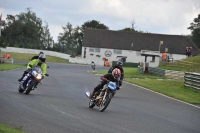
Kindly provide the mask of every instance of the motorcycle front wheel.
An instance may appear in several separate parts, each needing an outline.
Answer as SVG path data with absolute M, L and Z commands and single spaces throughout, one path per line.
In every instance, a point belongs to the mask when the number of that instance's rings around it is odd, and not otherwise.
M 94 101 L 92 100 L 90 100 L 89 103 L 89 108 L 93 108 L 95 105 Z
M 105 99 L 103 100 L 102 101 L 99 107 L 99 111 L 102 112 L 107 108 L 110 102 L 112 97 L 112 93 L 107 93 Z
M 20 83 L 18 90 L 21 94 L 22 93 L 24 92 L 24 89 L 21 88 L 21 84 Z
M 28 86 L 26 91 L 25 92 L 26 95 L 28 95 L 35 85 L 35 82 L 32 80 L 30 84 Z

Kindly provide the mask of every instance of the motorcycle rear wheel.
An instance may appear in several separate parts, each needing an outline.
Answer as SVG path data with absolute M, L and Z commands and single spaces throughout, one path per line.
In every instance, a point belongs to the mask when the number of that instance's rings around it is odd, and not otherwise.
M 25 92 L 26 95 L 28 95 L 32 89 L 34 87 L 35 83 L 36 82 L 32 81 L 31 82 L 27 88 L 27 90 Z
M 102 112 L 107 108 L 110 102 L 112 97 L 112 93 L 108 93 L 105 99 L 105 101 L 102 101 L 99 107 L 99 111 Z

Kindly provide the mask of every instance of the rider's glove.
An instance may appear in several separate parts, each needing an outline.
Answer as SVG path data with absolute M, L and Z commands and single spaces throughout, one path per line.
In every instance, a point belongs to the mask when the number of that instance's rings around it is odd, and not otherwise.
M 104 77 L 100 78 L 104 81 L 106 81 L 108 80 Z

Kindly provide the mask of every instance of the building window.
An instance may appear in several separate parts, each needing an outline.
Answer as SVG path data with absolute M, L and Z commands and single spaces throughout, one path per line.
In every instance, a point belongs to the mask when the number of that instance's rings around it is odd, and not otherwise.
M 120 50 L 114 49 L 114 52 L 112 53 L 117 54 L 122 54 L 122 50 Z
M 89 48 L 89 52 L 98 52 L 99 53 L 100 52 L 100 48 Z

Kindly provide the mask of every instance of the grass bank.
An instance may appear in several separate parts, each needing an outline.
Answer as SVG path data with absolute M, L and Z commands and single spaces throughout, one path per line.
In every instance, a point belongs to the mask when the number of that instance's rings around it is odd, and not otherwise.
M 15 64 L 15 61 L 23 61 L 28 63 L 33 56 L 35 56 L 35 54 L 18 53 L 16 53 L 10 52 L 11 59 L 12 57 L 14 60 L 14 64 L 10 64 L 6 63 L 0 64 L 0 71 L 8 70 L 17 68 L 26 67 L 26 65 L 24 64 Z M 49 57 L 47 54 L 46 59 L 47 57 L 46 62 L 62 63 L 69 63 L 69 60 L 67 59 L 63 59 L 58 57 L 50 56 Z M 3 52 L 1 52 L 0 55 L 1 58 L 3 56 Z
M 13 128 L 10 128 L 10 127 L 3 124 L 0 124 L 0 133 L 25 133 L 21 131 Z
M 8 64 L 2 63 L 4 64 L 0 64 L 0 71 L 9 70 L 19 68 L 26 67 L 26 65 L 24 64 Z
M 170 70 L 180 71 L 187 72 L 195 72 L 200 73 L 200 56 L 193 56 L 195 57 L 191 57 L 184 59 L 175 61 L 170 63 L 168 62 L 161 63 L 158 67 L 159 68 Z
M 138 80 L 125 80 L 128 82 L 141 86 L 154 91 L 179 100 L 189 103 L 194 104 L 200 104 L 200 91 L 187 87 L 185 87 L 183 81 L 175 80 L 164 80 L 146 79 L 142 79 Z
M 17 60 L 29 62 L 32 57 L 36 55 L 37 54 L 33 54 L 21 53 L 10 52 L 11 59 L 12 58 L 14 59 L 14 63 L 16 59 Z M 46 58 L 46 62 L 50 62 L 61 63 L 69 63 L 69 60 L 67 59 L 65 59 L 57 57 L 47 55 Z M 1 52 L 0 57 L 4 56 L 3 55 L 3 52 Z

